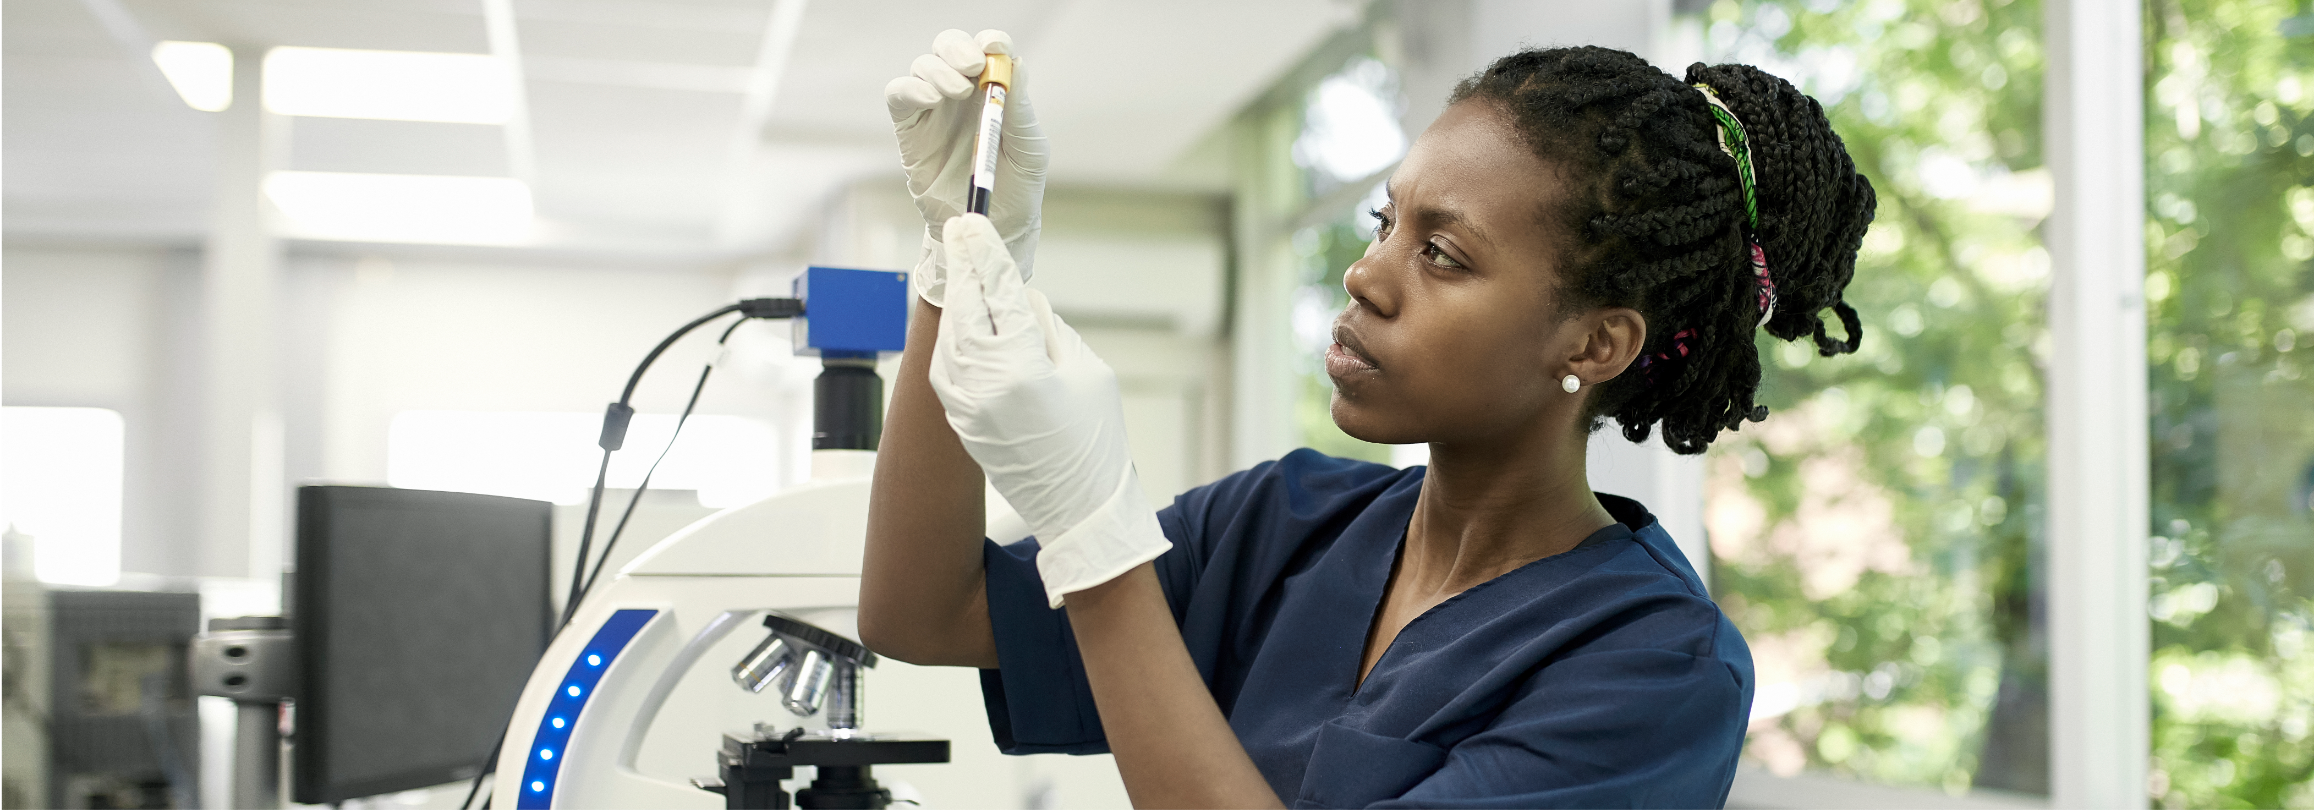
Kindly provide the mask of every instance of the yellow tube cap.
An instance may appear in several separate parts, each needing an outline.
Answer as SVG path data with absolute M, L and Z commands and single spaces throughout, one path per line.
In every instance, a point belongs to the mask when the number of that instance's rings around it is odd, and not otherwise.
M 978 83 L 983 87 L 992 84 L 1003 86 L 1009 90 L 1012 82 L 1013 64 L 1011 57 L 1004 54 L 988 54 L 983 72 Z

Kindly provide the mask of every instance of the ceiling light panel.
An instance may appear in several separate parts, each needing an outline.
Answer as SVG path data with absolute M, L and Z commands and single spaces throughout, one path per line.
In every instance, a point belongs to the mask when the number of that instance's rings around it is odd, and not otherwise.
M 210 112 L 223 111 L 232 103 L 232 81 L 233 59 L 231 51 L 220 44 L 207 42 L 163 41 L 154 45 L 151 57 L 180 97 L 193 109 Z
M 271 172 L 264 183 L 266 195 L 289 221 L 288 236 L 332 240 L 445 244 L 519 244 L 529 239 L 534 213 L 530 186 L 513 178 L 294 171 Z
M 270 49 L 264 61 L 264 104 L 269 111 L 282 115 L 504 125 L 513 115 L 518 99 L 510 71 L 501 59 L 489 55 L 291 47 Z

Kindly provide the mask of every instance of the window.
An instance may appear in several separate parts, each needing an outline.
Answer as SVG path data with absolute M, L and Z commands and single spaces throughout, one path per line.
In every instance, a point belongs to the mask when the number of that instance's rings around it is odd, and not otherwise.
M 1300 273 L 1292 304 L 1294 368 L 1298 382 L 1293 419 L 1303 445 L 1331 455 L 1404 465 L 1423 461 L 1427 446 L 1388 447 L 1364 442 L 1344 434 L 1331 418 L 1332 385 L 1321 361 L 1326 347 L 1332 343 L 1332 321 L 1348 304 L 1343 275 L 1363 254 L 1375 231 L 1367 211 L 1387 203 L 1386 175 L 1404 155 L 1410 143 L 1397 120 L 1403 105 L 1394 71 L 1367 55 L 1351 57 L 1338 71 L 1320 80 L 1306 95 L 1300 109 L 1301 129 L 1289 152 L 1293 165 L 1301 170 L 1308 202 L 1303 217 L 1314 220 L 1292 231 L 1290 245 Z
M 2035 0 L 1875 0 L 1863 3 L 1721 0 L 1706 11 L 1706 61 L 1751 63 L 1793 82 L 1819 100 L 1880 198 L 1848 295 L 1867 331 L 1859 355 L 1820 359 L 1809 345 L 1762 338 L 1763 401 L 1776 416 L 1720 439 L 1709 455 L 1706 518 L 1712 549 L 1714 594 L 1751 643 L 1759 680 L 1746 759 L 1782 775 L 1820 769 L 1876 782 L 1963 792 L 1981 786 L 2044 794 L 2048 789 L 2047 678 L 2039 564 L 2044 443 L 2041 351 L 2050 263 L 2034 229 L 2050 211 L 2051 187 L 2040 156 L 2041 10 Z
M 2304 3 L 2153 0 L 2147 3 L 2146 214 L 2151 508 L 2150 576 L 2152 748 L 2149 789 L 2158 805 L 2172 807 L 2314 807 L 2314 536 L 2314 355 L 2314 128 L 2314 60 L 2308 60 L 2314 21 Z
M 1751 767 L 1881 783 L 1893 803 L 1924 803 L 1914 791 L 2050 793 L 2066 804 L 2130 805 L 2140 787 L 2160 806 L 2314 806 L 2314 367 L 2314 12 L 2308 0 L 2143 0 L 2141 21 L 2072 0 L 1689 0 L 1661 41 L 1782 75 L 1819 100 L 1881 199 L 1849 296 L 1867 329 L 1861 355 L 1821 359 L 1808 347 L 1763 340 L 1764 401 L 1778 416 L 1723 438 L 1706 457 L 1713 591 L 1752 643 L 1760 681 L 1746 760 Z M 1345 266 L 1367 238 L 1346 214 L 1367 190 L 1311 159 L 1322 82 L 1348 73 L 1348 42 L 1244 124 L 1248 145 L 1278 156 L 1240 186 L 1241 311 L 1293 312 L 1302 344 L 1319 341 Z M 1262 358 L 1302 347 L 1241 319 L 1238 435 L 1281 435 L 1260 405 L 1295 402 L 1294 436 L 1330 452 L 1378 459 L 1388 453 L 1329 433 L 1322 378 Z M 1758 778 L 1750 800 L 1802 801 L 1822 780 Z M 2133 156 L 2143 146 L 2145 275 L 2138 286 L 2135 238 L 2096 239 L 2139 227 Z M 2067 122 L 2061 142 L 2044 143 L 2043 116 Z M 1399 62 L 1411 87 L 1430 79 L 1416 59 Z M 1985 795 L 1962 803 L 2036 802 L 2033 796 Z M 1287 396 L 1262 386 L 1290 375 L 1300 387 Z M 1241 460 L 1275 451 L 1241 440 Z M 2126 99 L 2143 89 L 2144 126 Z
M 0 408 L 0 508 L 10 532 L 32 536 L 35 576 L 46 583 L 105 587 L 119 581 L 121 570 L 122 502 L 124 459 L 124 424 L 119 412 L 101 408 L 11 407 Z
M 418 410 L 399 413 L 390 424 L 388 442 L 388 483 L 397 487 L 480 493 L 545 500 L 567 504 L 586 500 L 602 455 L 597 443 L 603 418 L 597 413 Z M 778 440 L 769 424 L 735 415 L 694 415 L 683 426 L 681 438 L 651 479 L 654 490 L 696 490 L 702 506 L 717 508 L 739 505 L 771 494 L 780 486 Z M 624 489 L 636 488 L 671 436 L 677 417 L 669 414 L 638 414 L 632 419 L 623 450 L 613 455 L 607 486 Z

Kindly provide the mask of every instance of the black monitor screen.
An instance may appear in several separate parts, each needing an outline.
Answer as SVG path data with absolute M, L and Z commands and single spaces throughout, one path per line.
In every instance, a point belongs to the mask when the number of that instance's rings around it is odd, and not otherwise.
M 299 803 L 321 803 L 425 787 L 471 777 L 489 754 L 549 636 L 550 503 L 482 495 L 373 487 L 307 486 L 299 490 L 292 622 L 300 652 L 302 688 L 296 698 L 292 796 Z

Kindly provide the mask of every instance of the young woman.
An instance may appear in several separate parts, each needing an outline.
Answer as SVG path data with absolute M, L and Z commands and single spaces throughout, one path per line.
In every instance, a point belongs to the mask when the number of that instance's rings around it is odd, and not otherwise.
M 1876 200 L 1814 100 L 1751 66 L 1693 66 L 1678 80 L 1628 53 L 1593 47 L 1520 51 L 1464 82 L 1392 176 L 1373 243 L 1344 276 L 1350 298 L 1326 355 L 1336 424 L 1361 440 L 1430 445 L 1431 464 L 1403 470 L 1298 451 L 1188 492 L 1151 517 L 1124 458 L 1113 376 L 1023 283 L 1045 148 L 1016 84 L 994 219 L 963 215 L 957 164 L 969 150 L 981 53 L 1010 50 L 1002 34 L 947 32 L 887 93 L 929 232 L 917 306 L 876 473 L 858 626 L 870 647 L 906 662 L 980 667 L 992 726 L 1006 752 L 1112 752 L 1137 807 L 1366 806 L 1446 807 L 1717 806 L 1726 800 L 1754 689 L 1748 650 L 1669 537 L 1640 503 L 1588 489 L 1584 444 L 1609 419 L 1638 442 L 1659 426 L 1673 450 L 1698 454 L 1723 430 L 1761 419 L 1754 331 L 1813 342 L 1823 355 L 1854 352 L 1861 331 L 1842 295 Z M 982 539 L 983 473 L 1035 529 L 1038 539 L 1001 547 Z

